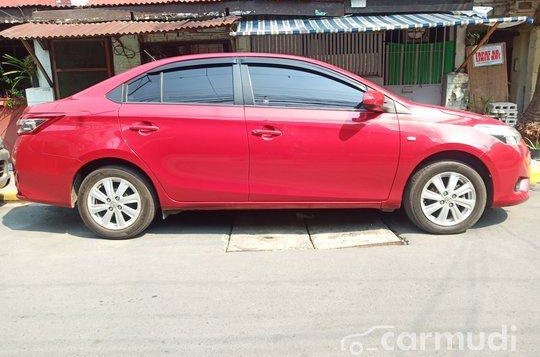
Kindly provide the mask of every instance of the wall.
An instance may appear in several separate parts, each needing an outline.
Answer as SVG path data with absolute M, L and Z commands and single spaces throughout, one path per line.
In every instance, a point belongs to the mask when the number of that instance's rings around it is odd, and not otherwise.
M 30 88 L 26 89 L 25 94 L 29 106 L 41 103 L 49 102 L 54 101 L 55 97 L 54 90 L 49 85 L 43 73 L 39 69 L 37 70 L 39 88 Z M 34 51 L 36 56 L 44 68 L 50 79 L 52 79 L 52 66 L 49 51 L 42 48 L 38 41 L 34 39 Z
M 137 36 L 133 35 L 127 35 L 116 38 L 112 38 L 111 41 L 113 58 L 114 74 L 118 74 L 135 67 L 141 64 L 140 48 Z
M 535 85 L 538 72 L 538 67 L 540 63 L 540 28 L 537 26 L 534 27 L 523 25 L 519 31 L 519 35 L 514 38 L 513 44 L 514 48 L 512 62 L 512 72 L 510 90 L 510 101 L 515 102 L 518 106 L 518 111 L 522 112 L 526 107 L 530 101 L 534 92 Z
M 230 40 L 229 29 L 225 28 L 216 28 L 214 29 L 205 29 L 197 31 L 191 31 L 177 32 L 165 33 L 149 34 L 141 36 L 141 42 L 183 42 L 217 40 Z
M 489 13 L 488 17 L 502 16 L 506 16 L 511 7 L 512 1 L 510 0 L 474 0 L 474 6 L 484 6 L 493 8 L 492 12 Z
M 141 64 L 141 49 L 140 42 L 192 42 L 214 40 L 230 40 L 229 29 L 206 29 L 198 31 L 162 33 L 141 35 L 140 38 L 135 35 L 128 35 L 117 38 L 111 38 L 112 49 L 114 70 L 114 74 L 118 74 L 135 67 Z
M 50 55 L 48 50 L 44 50 L 41 46 L 38 41 L 34 40 L 34 49 L 36 56 L 39 60 L 45 69 L 50 78 L 52 78 L 52 73 Z M 38 79 L 40 87 L 50 87 L 42 72 L 38 70 Z
M 4 144 L 7 149 L 11 152 L 14 146 L 15 142 L 17 138 L 17 127 L 16 123 L 21 116 L 26 106 L 18 106 L 14 108 L 8 108 L 0 105 L 0 139 L 3 139 Z
M 536 26 L 532 29 L 529 39 L 528 48 L 527 71 L 525 77 L 526 83 L 525 81 L 524 103 L 528 104 L 532 99 L 534 93 L 536 81 L 538 75 L 538 71 L 540 63 L 540 27 Z
M 456 68 L 460 66 L 464 62 L 466 57 L 465 55 L 467 26 L 456 26 L 455 39 L 455 59 L 454 63 Z
M 237 36 L 235 41 L 236 51 L 239 52 L 250 52 L 251 50 L 251 43 L 250 36 Z

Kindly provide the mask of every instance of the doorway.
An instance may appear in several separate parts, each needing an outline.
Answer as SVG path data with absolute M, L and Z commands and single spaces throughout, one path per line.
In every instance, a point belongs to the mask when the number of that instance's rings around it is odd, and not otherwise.
M 56 98 L 64 98 L 76 93 L 108 78 L 113 75 L 113 71 L 111 63 L 110 43 L 108 38 L 89 38 L 91 39 L 55 40 L 51 41 L 52 67 L 55 86 Z

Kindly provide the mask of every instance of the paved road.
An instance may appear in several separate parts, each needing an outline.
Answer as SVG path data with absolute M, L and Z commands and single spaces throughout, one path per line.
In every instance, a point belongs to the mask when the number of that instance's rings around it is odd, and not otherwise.
M 351 354 L 341 350 L 341 339 L 347 335 L 365 332 L 375 326 L 385 326 L 353 339 L 353 348 L 364 347 L 363 356 L 396 355 L 381 348 L 411 348 L 409 355 L 435 356 L 435 341 L 423 334 L 427 352 L 423 352 L 420 338 L 423 332 L 470 332 L 477 343 L 483 331 L 493 337 L 491 347 L 505 348 L 496 332 L 506 331 L 507 350 L 515 344 L 517 356 L 540 356 L 539 212 L 540 192 L 534 192 L 527 204 L 507 209 L 491 210 L 473 230 L 458 236 L 431 236 L 420 233 L 399 214 L 380 214 L 394 232 L 409 240 L 411 244 L 335 250 L 224 253 L 223 244 L 231 229 L 232 213 L 188 213 L 172 217 L 153 227 L 145 237 L 127 241 L 107 241 L 92 238 L 71 210 L 44 206 L 5 204 L 0 209 L 0 356 L 118 355 L 133 356 L 169 355 L 180 356 L 346 356 Z M 437 355 L 509 355 L 508 351 L 492 353 L 486 344 L 481 352 L 447 350 L 443 339 Z M 460 348 L 458 335 L 454 340 L 454 348 Z M 349 349 L 352 340 L 345 340 L 344 347 Z M 387 336 L 386 345 L 381 345 L 382 336 Z

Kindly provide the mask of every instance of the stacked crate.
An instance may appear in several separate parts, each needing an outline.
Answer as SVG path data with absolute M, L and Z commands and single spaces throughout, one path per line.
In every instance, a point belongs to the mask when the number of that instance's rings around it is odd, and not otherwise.
M 494 102 L 489 104 L 489 113 L 500 120 L 511 126 L 515 126 L 517 122 L 517 106 L 515 103 L 507 102 Z

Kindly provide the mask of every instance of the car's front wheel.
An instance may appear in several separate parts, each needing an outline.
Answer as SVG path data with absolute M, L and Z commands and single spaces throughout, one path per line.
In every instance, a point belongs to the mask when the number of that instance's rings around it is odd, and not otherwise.
M 143 176 L 130 168 L 119 166 L 107 166 L 96 170 L 87 175 L 81 184 L 78 196 L 78 209 L 81 217 L 87 227 L 101 237 L 109 239 L 126 239 L 134 237 L 140 234 L 150 225 L 156 214 L 156 205 L 150 184 Z
M 420 228 L 428 232 L 436 234 L 452 234 L 464 232 L 479 220 L 485 209 L 487 198 L 487 192 L 485 184 L 478 172 L 471 167 L 463 163 L 454 161 L 443 161 L 430 164 L 417 171 L 411 179 L 405 192 L 403 206 L 409 218 Z

